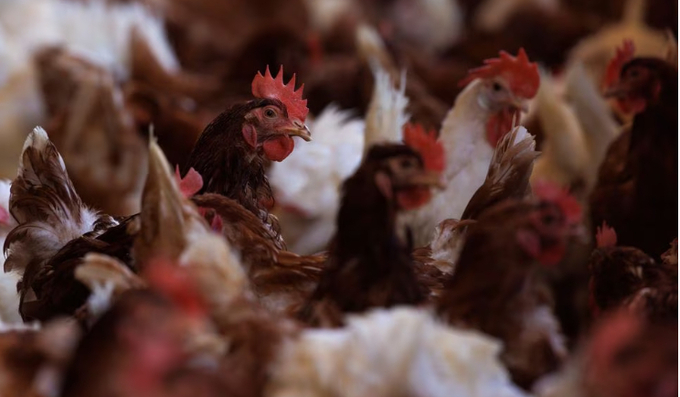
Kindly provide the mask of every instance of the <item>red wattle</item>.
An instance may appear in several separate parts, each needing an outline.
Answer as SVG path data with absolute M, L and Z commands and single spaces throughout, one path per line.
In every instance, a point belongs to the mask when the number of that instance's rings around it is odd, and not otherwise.
M 489 117 L 486 126 L 486 137 L 489 144 L 494 148 L 495 148 L 499 141 L 512 129 L 513 117 L 516 117 L 519 122 L 519 110 L 504 109 Z
M 425 187 L 419 187 L 406 190 L 400 191 L 396 194 L 397 203 L 400 209 L 408 210 L 415 209 L 427 203 L 430 199 L 432 195 L 431 190 Z
M 290 155 L 294 148 L 294 141 L 291 137 L 286 135 L 282 135 L 273 139 L 269 139 L 263 143 L 263 149 L 266 155 L 269 160 L 278 162 L 282 161 Z

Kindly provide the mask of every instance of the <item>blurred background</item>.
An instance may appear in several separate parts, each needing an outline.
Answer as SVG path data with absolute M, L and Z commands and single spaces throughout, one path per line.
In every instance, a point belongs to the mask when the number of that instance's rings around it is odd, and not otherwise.
M 208 122 L 232 102 L 248 98 L 253 75 L 267 66 L 275 70 L 284 64 L 286 80 L 296 73 L 298 84 L 303 83 L 312 119 L 331 106 L 350 124 L 361 120 L 369 106 L 374 78 L 368 59 L 378 52 L 381 64 L 397 82 L 406 71 L 407 111 L 413 121 L 438 129 L 461 89 L 457 84 L 469 70 L 503 50 L 516 54 L 520 46 L 558 82 L 563 70 L 575 62 L 583 63 L 589 76 L 598 86 L 607 63 L 624 38 L 635 40 L 637 54 L 664 56 L 677 33 L 677 1 L 669 0 L 155 0 L 122 1 L 87 0 L 1 0 L 0 5 L 0 178 L 13 178 L 24 137 L 37 125 L 44 126 L 64 157 L 74 183 L 85 201 L 115 216 L 136 213 L 145 169 L 145 142 L 152 124 L 170 163 L 182 165 L 196 139 Z M 286 185 L 299 191 L 308 187 L 309 172 L 298 171 L 299 177 L 273 183 L 282 208 L 294 216 L 311 219 L 322 215 L 314 204 L 325 199 L 316 195 L 305 202 L 280 186 Z M 363 132 L 359 123 L 338 140 L 333 155 L 353 158 L 340 174 L 347 177 L 360 159 L 352 145 Z M 530 112 L 524 121 L 541 146 L 545 137 L 545 121 Z M 323 244 L 316 242 L 295 246 L 295 236 L 288 236 L 295 251 L 311 252 Z

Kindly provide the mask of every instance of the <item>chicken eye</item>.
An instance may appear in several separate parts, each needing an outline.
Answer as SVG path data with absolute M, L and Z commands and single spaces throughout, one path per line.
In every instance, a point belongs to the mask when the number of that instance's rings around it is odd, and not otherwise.
M 495 82 L 494 82 L 492 86 L 493 91 L 498 92 L 502 90 L 502 86 L 499 83 Z
M 269 108 L 265 110 L 265 116 L 269 118 L 274 118 L 276 116 L 276 112 L 273 109 Z
M 403 159 L 402 161 L 401 159 L 400 166 L 403 168 L 409 168 L 413 167 L 414 163 L 412 159 Z

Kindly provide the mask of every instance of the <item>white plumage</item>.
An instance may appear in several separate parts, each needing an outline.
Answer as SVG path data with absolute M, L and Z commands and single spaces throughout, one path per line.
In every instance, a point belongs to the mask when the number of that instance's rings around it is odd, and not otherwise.
M 552 76 L 544 74 L 541 79 L 542 82 L 535 101 L 537 114 L 545 132 L 546 138 L 542 148 L 542 156 L 537 160 L 532 177 L 532 182 L 539 180 L 548 180 L 564 186 L 579 186 L 580 197 L 587 197 L 596 184 L 599 167 L 603 161 L 610 143 L 618 136 L 620 130 L 609 111 L 609 107 L 593 83 L 587 76 L 584 68 L 579 62 L 569 67 L 561 92 Z
M 311 397 L 332 396 L 361 397 L 366 396 L 383 397 L 404 395 L 417 397 L 454 396 L 483 397 L 518 397 L 526 395 L 512 384 L 505 369 L 497 359 L 502 346 L 495 340 L 479 333 L 448 327 L 435 320 L 430 313 L 421 309 L 397 307 L 390 310 L 378 309 L 361 316 L 349 316 L 346 327 L 335 330 L 307 330 L 283 347 L 279 357 L 272 368 L 272 378 L 265 393 L 266 397 Z
M 424 206 L 400 216 L 400 222 L 412 228 L 415 245 L 422 246 L 429 244 L 433 237 L 436 227 L 442 220 L 450 218 L 459 219 L 472 196 L 485 180 L 494 149 L 486 139 L 485 126 L 489 111 L 479 98 L 480 91 L 482 84 L 479 79 L 470 83 L 457 97 L 453 107 L 444 119 L 440 133 L 440 139 L 446 152 L 446 168 L 444 172 L 446 187 L 443 191 L 435 192 L 431 201 Z
M 22 323 L 21 317 L 18 312 L 19 304 L 19 296 L 17 292 L 17 283 L 21 277 L 19 273 L 14 271 L 5 273 L 4 268 L 5 257 L 4 252 L 0 252 L 0 330 L 6 325 Z M 9 204 L 11 181 L 0 179 L 0 207 L 9 213 Z M 4 245 L 5 239 L 8 233 L 12 230 L 16 223 L 11 216 L 6 224 L 0 223 L 0 250 Z
M 284 237 L 292 250 L 299 253 L 311 253 L 322 250 L 335 232 L 335 217 L 339 207 L 341 183 L 356 170 L 360 162 L 364 144 L 364 122 L 351 116 L 351 111 L 343 111 L 332 105 L 325 109 L 318 117 L 309 123 L 313 138 L 311 142 L 299 143 L 286 161 L 273 164 L 269 176 L 270 182 L 275 192 L 278 204 L 284 207 L 295 208 L 297 213 L 284 213 L 279 216 L 285 233 Z
M 366 126 L 364 154 L 372 145 L 387 142 L 401 142 L 403 135 L 403 127 L 410 117 L 406 112 L 406 108 L 408 104 L 408 99 L 405 95 L 406 79 L 405 72 L 402 72 L 399 87 L 395 87 L 388 72 L 381 67 L 377 59 L 372 59 L 371 63 L 374 79 L 374 84 L 372 96 L 368 108 L 366 116 Z
M 365 121 L 351 117 L 351 113 L 329 105 L 310 125 L 313 141 L 297 145 L 295 151 L 283 162 L 273 164 L 269 176 L 270 182 L 275 192 L 277 201 L 283 208 L 294 209 L 294 213 L 285 211 L 278 214 L 287 243 L 292 251 L 305 254 L 317 252 L 325 248 L 335 232 L 335 221 L 341 198 L 340 186 L 359 166 L 362 156 L 370 145 L 387 142 L 402 142 L 403 126 L 409 118 L 405 111 L 409 99 L 405 95 L 405 73 L 401 77 L 400 89 L 394 86 L 388 73 L 375 61 L 372 62 L 375 84 Z

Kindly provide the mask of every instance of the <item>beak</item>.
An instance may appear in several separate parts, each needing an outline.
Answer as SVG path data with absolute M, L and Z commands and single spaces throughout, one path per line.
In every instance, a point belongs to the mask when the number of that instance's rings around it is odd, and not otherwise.
M 413 175 L 406 176 L 404 180 L 404 185 L 412 186 L 435 187 L 433 188 L 444 189 L 445 187 L 445 183 L 443 177 L 440 173 L 432 171 L 427 170 Z
M 299 121 L 295 120 L 292 126 L 287 128 L 284 130 L 288 135 L 301 137 L 303 139 L 308 142 L 312 140 L 310 131 L 308 127 L 303 123 Z
M 524 113 L 527 113 L 529 110 L 529 105 L 528 100 L 515 97 L 511 97 L 513 98 L 510 101 L 510 105 L 520 110 Z

